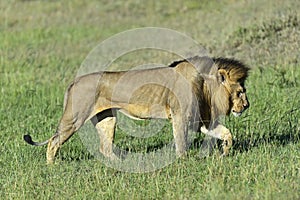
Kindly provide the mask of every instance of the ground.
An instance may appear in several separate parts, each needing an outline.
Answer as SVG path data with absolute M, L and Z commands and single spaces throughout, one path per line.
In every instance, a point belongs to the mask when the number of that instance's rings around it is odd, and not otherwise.
M 0 83 L 1 87 L 0 116 L 0 194 L 6 199 L 64 199 L 68 198 L 83 199 L 123 199 L 127 198 L 140 199 L 293 199 L 300 199 L 300 102 L 299 98 L 300 84 L 299 80 L 300 74 L 299 61 L 300 31 L 299 1 L 294 0 L 282 1 L 237 1 L 233 0 L 221 1 L 173 1 L 149 1 L 141 2 L 134 0 L 124 1 L 44 1 L 6 0 L 0 2 Z M 113 168 L 108 167 L 91 155 L 77 134 L 64 145 L 57 157 L 57 164 L 51 167 L 46 165 L 46 147 L 37 148 L 27 145 L 23 140 L 23 134 L 30 134 L 39 141 L 49 138 L 55 131 L 59 119 L 62 113 L 64 91 L 76 75 L 78 69 L 89 52 L 102 41 L 118 33 L 131 29 L 150 26 L 169 28 L 184 33 L 204 46 L 211 56 L 234 57 L 243 61 L 253 68 L 246 83 L 250 107 L 240 118 L 227 117 L 226 124 L 234 136 L 233 148 L 229 156 L 224 159 L 219 159 L 217 149 L 208 158 L 200 158 L 199 154 L 204 137 L 198 135 L 189 151 L 187 158 L 177 160 L 170 165 L 157 171 L 139 174 L 120 172 Z M 116 145 L 124 149 L 139 152 L 147 152 L 163 145 L 169 140 L 170 127 L 166 126 L 159 135 L 145 139 L 128 136 L 123 130 L 117 129 Z M 152 60 L 164 62 L 163 53 L 153 54 L 149 53 L 142 57 L 131 55 L 118 62 L 124 64 L 135 65 Z M 142 125 L 142 121 L 135 124 Z

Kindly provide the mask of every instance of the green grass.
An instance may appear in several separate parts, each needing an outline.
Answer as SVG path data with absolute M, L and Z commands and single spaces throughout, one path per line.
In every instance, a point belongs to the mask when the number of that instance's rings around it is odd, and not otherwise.
M 157 2 L 147 1 L 143 3 L 133 0 L 123 3 L 119 1 L 91 1 L 84 3 L 78 0 L 65 3 L 61 1 L 5 1 L 0 2 L 0 160 L 0 196 L 5 199 L 128 199 L 221 199 L 300 199 L 300 83 L 299 52 L 300 42 L 299 25 L 300 18 L 296 9 L 300 6 L 297 0 L 279 1 L 257 1 L 253 2 L 237 1 L 204 1 L 200 4 L 196 1 L 182 2 L 178 0 Z M 153 172 L 136 174 L 117 171 L 106 166 L 90 154 L 76 133 L 63 147 L 57 157 L 57 164 L 47 167 L 45 157 L 46 147 L 35 148 L 28 145 L 23 141 L 23 134 L 31 134 L 35 139 L 40 141 L 50 137 L 55 131 L 59 119 L 62 113 L 63 94 L 67 86 L 75 76 L 84 58 L 97 44 L 111 36 L 125 30 L 146 26 L 154 26 L 170 28 L 187 34 L 207 48 L 212 56 L 227 56 L 243 60 L 253 68 L 246 83 L 250 107 L 240 118 L 227 117 L 226 124 L 234 136 L 234 143 L 230 155 L 224 159 L 219 159 L 217 148 L 211 157 L 199 158 L 200 149 L 204 136 L 199 135 L 191 147 L 187 158 L 178 160 L 166 167 Z M 168 126 L 163 129 L 162 135 L 144 139 L 129 136 L 118 128 L 116 144 L 121 148 L 137 152 L 150 151 L 169 141 Z M 150 61 L 150 56 L 132 60 L 133 65 Z M 164 60 L 163 54 L 159 54 L 155 61 Z M 137 122 L 137 127 L 143 123 Z M 123 59 L 130 63 L 130 59 Z

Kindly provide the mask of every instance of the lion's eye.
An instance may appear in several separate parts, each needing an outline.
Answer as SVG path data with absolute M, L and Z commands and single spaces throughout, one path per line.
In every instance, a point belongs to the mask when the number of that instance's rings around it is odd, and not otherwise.
M 238 92 L 237 95 L 240 99 L 241 98 L 243 94 L 243 92 Z

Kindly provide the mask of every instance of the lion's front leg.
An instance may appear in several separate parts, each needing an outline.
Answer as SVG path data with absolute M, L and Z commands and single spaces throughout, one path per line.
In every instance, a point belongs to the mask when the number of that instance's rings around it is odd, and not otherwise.
M 223 145 L 222 143 L 223 148 L 223 152 L 222 156 L 225 156 L 229 154 L 229 150 L 232 146 L 232 136 L 229 130 L 225 126 L 218 124 L 215 128 L 211 130 L 207 130 L 205 126 L 202 126 L 201 128 L 201 132 L 205 134 L 213 137 L 216 138 L 223 140 Z
M 222 143 L 223 148 L 223 152 L 222 156 L 227 156 L 229 153 L 229 151 L 232 146 L 232 136 L 229 130 L 227 128 L 228 132 L 226 132 L 223 136 L 223 145 Z

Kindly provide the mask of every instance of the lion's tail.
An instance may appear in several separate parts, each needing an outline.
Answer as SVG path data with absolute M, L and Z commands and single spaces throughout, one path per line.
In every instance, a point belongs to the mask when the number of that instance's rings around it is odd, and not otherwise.
M 33 141 L 31 136 L 29 135 L 24 135 L 24 139 L 28 144 L 36 146 L 42 146 L 48 144 L 49 140 L 48 140 L 41 142 L 35 142 Z

